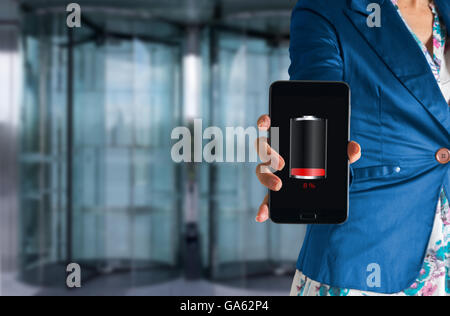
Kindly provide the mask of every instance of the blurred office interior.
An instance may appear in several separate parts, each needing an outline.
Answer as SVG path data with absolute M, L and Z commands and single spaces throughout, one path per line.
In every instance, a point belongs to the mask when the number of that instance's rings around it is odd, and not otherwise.
M 66 24 L 66 5 L 73 1 L 49 0 L 0 0 L 0 238 L 1 264 L 0 295 L 86 294 L 157 295 L 287 295 L 306 227 L 255 223 L 254 217 L 266 192 L 254 175 L 256 163 L 174 164 L 170 158 L 172 129 L 177 126 L 191 126 L 194 119 L 201 118 L 204 126 L 254 126 L 258 117 L 268 110 L 268 89 L 271 81 L 288 79 L 289 18 L 295 0 L 78 0 L 82 14 L 82 28 L 69 29 Z M 66 266 L 71 261 L 82 266 L 83 288 L 72 292 L 65 288 Z

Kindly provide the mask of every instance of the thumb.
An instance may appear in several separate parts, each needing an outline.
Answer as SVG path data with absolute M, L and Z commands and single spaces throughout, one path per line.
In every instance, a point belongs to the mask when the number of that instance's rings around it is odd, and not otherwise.
M 350 141 L 348 145 L 348 154 L 349 160 L 351 164 L 356 162 L 357 161 L 361 158 L 361 148 L 359 144 L 353 141 Z

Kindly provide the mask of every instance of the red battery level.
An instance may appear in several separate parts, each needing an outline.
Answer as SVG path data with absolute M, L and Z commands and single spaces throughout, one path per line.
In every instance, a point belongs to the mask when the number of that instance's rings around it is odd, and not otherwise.
M 328 123 L 327 119 L 317 117 L 309 115 L 291 119 L 290 158 L 290 178 L 311 180 L 320 179 L 325 179 L 327 175 L 327 128 Z

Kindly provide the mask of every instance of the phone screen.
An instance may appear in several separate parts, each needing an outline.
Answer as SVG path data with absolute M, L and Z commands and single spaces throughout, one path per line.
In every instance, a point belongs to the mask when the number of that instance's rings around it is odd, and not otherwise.
M 271 220 L 278 223 L 336 224 L 345 222 L 348 216 L 348 200 L 349 166 L 347 151 L 349 139 L 350 105 L 350 90 L 347 84 L 339 82 L 324 82 L 284 81 L 275 83 L 271 86 L 270 97 L 270 111 L 271 122 L 270 143 L 286 161 L 285 169 L 275 173 L 284 182 L 280 192 L 270 192 L 269 204 Z

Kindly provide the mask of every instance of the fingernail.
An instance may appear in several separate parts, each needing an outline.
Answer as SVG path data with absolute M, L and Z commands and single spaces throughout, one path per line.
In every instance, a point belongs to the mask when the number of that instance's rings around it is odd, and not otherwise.
M 281 189 L 282 183 L 278 180 L 273 180 L 272 183 L 272 187 L 273 187 L 275 191 L 279 191 Z
M 275 169 L 276 170 L 280 169 L 279 168 L 280 162 L 278 159 L 272 158 L 270 162 L 271 166 L 271 168 Z
M 255 220 L 257 221 L 255 222 L 261 223 L 265 222 L 268 218 L 267 216 L 263 215 L 259 215 L 257 216 L 256 216 Z
M 278 184 L 280 182 L 276 179 L 272 179 L 270 185 L 271 183 L 271 187 L 275 188 Z
M 282 182 L 279 182 L 276 188 L 276 191 L 280 191 L 282 187 Z
M 279 171 L 280 169 L 280 171 L 284 169 L 285 165 L 285 162 L 283 158 L 281 158 L 281 165 Z

